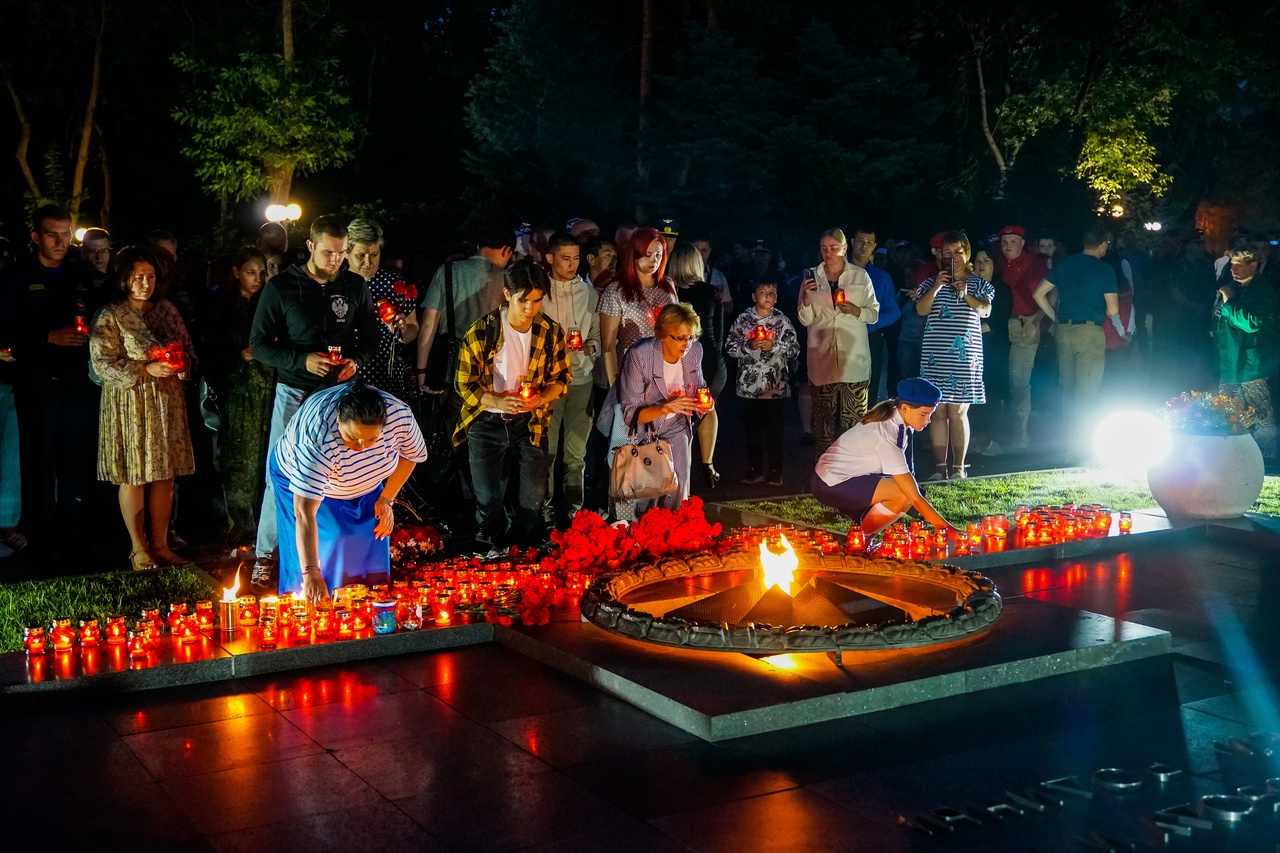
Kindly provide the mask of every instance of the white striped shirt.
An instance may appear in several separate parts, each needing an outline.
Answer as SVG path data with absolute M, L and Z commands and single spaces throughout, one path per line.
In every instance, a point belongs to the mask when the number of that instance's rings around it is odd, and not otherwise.
M 294 494 L 313 500 L 328 498 L 347 500 L 363 496 L 379 486 L 395 469 L 401 458 L 420 463 L 428 457 L 423 437 L 410 408 L 391 394 L 379 390 L 386 405 L 386 422 L 378 439 L 364 450 L 351 450 L 346 447 L 339 432 L 337 411 L 340 398 L 349 386 L 342 384 L 316 393 L 304 402 L 287 426 L 275 449 L 277 461 L 281 471 L 288 479 Z

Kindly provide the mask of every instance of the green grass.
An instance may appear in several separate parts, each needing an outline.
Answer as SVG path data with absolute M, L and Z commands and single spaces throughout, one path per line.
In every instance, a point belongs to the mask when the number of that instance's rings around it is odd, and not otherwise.
M 990 514 L 1011 513 L 1018 504 L 1039 505 L 1060 505 L 1067 502 L 1104 504 L 1115 510 L 1147 508 L 1157 506 L 1143 477 L 1115 477 L 1093 470 L 1073 470 L 1029 472 L 1003 476 L 923 484 L 925 494 L 938 511 L 952 523 L 962 523 Z M 849 518 L 807 496 L 784 500 L 742 501 L 730 504 L 736 508 L 755 511 L 805 524 L 841 532 L 848 529 Z M 1266 477 L 1261 495 L 1251 511 L 1280 517 L 1280 477 Z
M 19 582 L 0 585 L 0 653 L 22 650 L 23 627 L 40 623 L 47 627 L 56 618 L 86 619 L 97 618 L 103 627 L 108 616 L 125 615 L 131 623 L 143 608 L 158 607 L 166 614 L 171 602 L 183 601 L 193 604 L 196 600 L 218 597 L 206 578 L 187 567 L 173 567 L 154 572 L 130 572 Z

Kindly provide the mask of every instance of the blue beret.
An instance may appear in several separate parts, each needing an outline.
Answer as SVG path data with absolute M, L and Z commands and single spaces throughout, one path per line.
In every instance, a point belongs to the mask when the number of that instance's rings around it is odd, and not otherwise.
M 928 380 L 921 378 L 911 378 L 902 380 L 896 386 L 896 397 L 903 402 L 916 406 L 936 406 L 941 399 L 942 395 L 941 389 Z

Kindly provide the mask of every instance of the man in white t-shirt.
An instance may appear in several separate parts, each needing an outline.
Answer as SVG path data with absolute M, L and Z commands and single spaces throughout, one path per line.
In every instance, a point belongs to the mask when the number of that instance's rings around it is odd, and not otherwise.
M 535 260 L 519 260 L 506 273 L 503 306 L 479 318 L 468 330 L 459 354 L 457 389 L 464 403 L 454 438 L 455 446 L 466 440 L 477 508 L 478 544 L 498 549 L 509 544 L 541 545 L 546 535 L 541 511 L 545 496 L 548 464 L 547 437 L 553 402 L 566 392 L 573 378 L 563 327 L 542 313 L 544 298 L 550 288 L 546 274 Z M 513 455 L 518 463 L 519 503 L 511 512 L 505 507 L 508 461 Z

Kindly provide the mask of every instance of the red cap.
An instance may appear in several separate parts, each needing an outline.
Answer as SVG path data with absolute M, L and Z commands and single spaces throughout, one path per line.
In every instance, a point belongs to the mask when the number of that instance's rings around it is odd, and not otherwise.
M 1019 225 L 1007 225 L 998 232 L 998 236 L 1014 235 L 1025 238 L 1025 229 Z
M 930 240 L 930 249 L 941 249 L 944 232 L 937 232 Z

